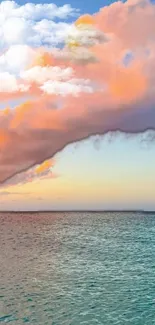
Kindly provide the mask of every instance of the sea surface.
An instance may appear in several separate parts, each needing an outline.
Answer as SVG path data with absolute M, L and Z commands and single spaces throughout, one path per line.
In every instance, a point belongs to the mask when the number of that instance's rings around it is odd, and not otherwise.
M 155 214 L 138 213 L 69 213 L 4 213 L 0 213 L 0 324 L 20 325 L 24 324 L 51 325 L 95 325 L 99 324 L 112 325 L 155 325 Z

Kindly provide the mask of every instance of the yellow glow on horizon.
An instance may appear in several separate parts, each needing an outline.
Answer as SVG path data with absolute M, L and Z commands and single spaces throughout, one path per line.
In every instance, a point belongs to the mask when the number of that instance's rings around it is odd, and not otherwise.
M 153 197 L 154 183 L 151 187 L 149 182 L 144 185 L 141 180 L 134 185 L 132 180 L 128 179 L 124 181 L 120 180 L 120 182 L 113 180 L 107 179 L 103 180 L 95 179 L 83 179 L 83 183 L 81 179 L 69 180 L 64 177 L 60 177 L 55 179 L 46 179 L 41 181 L 37 181 L 25 184 L 21 186 L 15 186 L 8 189 L 12 194 L 6 197 L 6 201 L 12 197 L 18 199 L 20 203 L 26 201 L 32 202 L 39 197 L 41 197 L 43 201 L 55 204 L 60 196 L 60 203 L 70 202 L 70 204 L 77 202 L 82 204 L 86 202 L 91 202 L 89 203 L 98 202 L 96 203 L 113 202 L 115 203 L 120 202 L 132 202 L 136 203 L 136 201 L 148 200 Z M 26 194 L 24 197 L 24 192 Z

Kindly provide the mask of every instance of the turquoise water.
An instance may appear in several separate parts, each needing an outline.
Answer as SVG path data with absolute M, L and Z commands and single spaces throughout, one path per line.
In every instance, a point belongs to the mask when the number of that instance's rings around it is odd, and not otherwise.
M 111 325 L 150 325 L 155 324 L 155 214 L 125 213 L 59 213 L 23 214 L 0 214 L 0 324 L 20 325 L 24 324 L 55 325 L 66 324 L 77 325 L 81 324 L 90 325 L 100 324 Z

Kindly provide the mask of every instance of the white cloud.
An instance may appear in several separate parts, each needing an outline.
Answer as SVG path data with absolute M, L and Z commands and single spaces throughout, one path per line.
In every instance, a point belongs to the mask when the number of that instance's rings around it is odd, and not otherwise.
M 11 93 L 21 91 L 19 92 L 24 92 L 28 91 L 29 87 L 29 85 L 25 85 L 21 83 L 18 83 L 15 77 L 7 72 L 3 72 L 1 73 L 0 74 L 0 93 Z
M 72 79 L 70 80 L 65 82 L 55 81 L 49 81 L 45 82 L 43 86 L 40 87 L 41 90 L 48 94 L 54 94 L 64 96 L 66 96 L 70 94 L 74 96 L 76 96 L 80 93 L 83 92 L 92 93 L 93 91 L 93 89 L 88 80 L 78 79 Z
M 44 45 L 49 47 L 53 46 L 57 46 L 59 44 L 64 43 L 66 39 L 66 35 L 68 35 L 72 27 L 72 25 L 67 23 L 62 22 L 58 22 L 56 23 L 53 21 L 45 19 L 43 19 L 35 24 L 33 28 L 33 32 L 29 37 L 29 42 L 35 44 L 37 47 L 37 44 L 44 44 Z
M 13 1 L 3 1 L 0 5 L 0 49 L 5 49 L 9 46 L 13 45 L 26 44 L 30 46 L 37 47 L 47 43 L 48 47 L 63 41 L 65 33 L 69 25 L 66 23 L 56 23 L 53 21 L 55 18 L 62 19 L 66 19 L 70 16 L 74 16 L 76 14 L 76 10 L 69 5 L 65 5 L 60 7 L 54 4 L 36 4 L 28 3 L 22 6 Z
M 27 68 L 29 64 L 33 61 L 36 55 L 36 54 L 35 50 L 32 49 L 26 45 L 11 45 L 8 50 L 0 56 L 0 71 L 12 73 L 16 75 L 17 73 L 17 76 L 20 72 L 21 71 Z
M 68 33 L 66 40 L 67 45 L 69 46 L 75 43 L 79 44 L 81 46 L 92 46 L 97 43 L 100 42 L 105 42 L 107 41 L 107 37 L 93 26 L 88 25 L 84 25 L 77 27 L 74 25 L 73 24 Z
M 65 22 L 59 21 L 55 23 L 54 18 L 66 20 L 69 16 L 73 16 L 77 15 L 77 10 L 73 9 L 70 5 L 66 5 L 59 7 L 53 3 L 49 4 L 38 4 L 28 3 L 22 6 L 13 1 L 4 1 L 0 3 L 0 49 L 6 49 L 12 45 L 20 45 L 24 44 L 33 47 L 47 46 L 49 47 L 56 46 L 64 42 L 69 42 L 73 40 L 78 42 L 82 45 L 89 46 L 99 41 L 105 41 L 105 36 L 94 27 L 86 25 L 82 27 L 77 27 L 72 24 Z
M 14 1 L 2 1 L 0 5 L 1 20 L 4 16 L 4 18 L 17 17 L 24 18 L 24 19 L 37 21 L 42 19 L 43 17 L 47 19 L 54 19 L 56 18 L 65 19 L 69 16 L 75 14 L 76 10 L 72 8 L 69 4 L 66 4 L 61 7 L 59 7 L 55 4 L 51 3 L 47 4 L 39 4 L 27 3 L 21 6 L 19 5 Z
M 56 47 L 61 43 L 68 45 L 58 53 L 62 53 L 62 59 L 74 61 L 87 62 L 95 61 L 94 57 L 86 47 L 104 39 L 104 35 L 102 35 L 94 27 L 86 26 L 78 28 L 72 24 L 64 22 L 55 22 L 54 19 L 65 19 L 69 16 L 75 15 L 76 11 L 70 5 L 66 5 L 59 7 L 54 4 L 36 4 L 28 3 L 21 6 L 13 1 L 4 1 L 0 3 L 0 93 L 28 92 L 32 84 L 36 83 L 41 91 L 47 94 L 55 94 L 65 96 L 71 94 L 76 97 L 80 92 L 92 92 L 93 88 L 88 82 L 82 79 L 75 79 L 74 71 L 71 67 L 63 68 L 56 66 L 32 66 L 36 61 L 38 53 L 38 47 L 42 48 L 52 54 L 53 45 Z M 81 45 L 74 51 L 71 44 L 72 40 Z
M 64 96 L 70 95 L 76 96 L 82 92 L 93 93 L 93 86 L 91 85 L 89 80 L 73 78 L 74 74 L 74 70 L 70 67 L 66 68 L 62 68 L 57 66 L 53 67 L 49 66 L 45 67 L 36 66 L 28 70 L 21 72 L 19 79 L 14 75 L 8 72 L 0 72 L 0 93 L 5 93 L 24 92 L 28 92 L 32 84 L 35 82 L 38 86 L 40 90 L 47 94 L 54 94 Z
M 97 59 L 93 53 L 88 49 L 82 46 L 79 47 L 65 48 L 62 50 L 55 48 L 51 50 L 51 52 L 55 58 L 61 60 L 65 61 L 74 62 L 82 64 L 86 64 L 92 62 L 97 62 Z
M 36 66 L 32 68 L 21 73 L 21 75 L 20 75 L 22 79 L 30 83 L 32 83 L 34 82 L 38 84 L 42 84 L 47 81 L 57 81 L 66 80 L 72 76 L 74 72 L 72 68 L 68 67 L 68 68 L 63 69 L 57 66 L 53 67 L 50 66 L 46 67 Z

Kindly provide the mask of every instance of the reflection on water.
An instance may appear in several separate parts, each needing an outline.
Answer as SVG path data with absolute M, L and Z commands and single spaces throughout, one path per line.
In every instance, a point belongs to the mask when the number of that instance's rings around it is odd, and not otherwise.
M 155 215 L 127 213 L 58 213 L 10 214 L 0 214 L 0 324 L 10 323 L 12 325 L 30 324 L 49 325 L 71 324 L 76 325 L 82 324 L 89 325 L 101 324 L 110 325 L 118 324 L 125 325 L 154 325 L 155 316 Z

